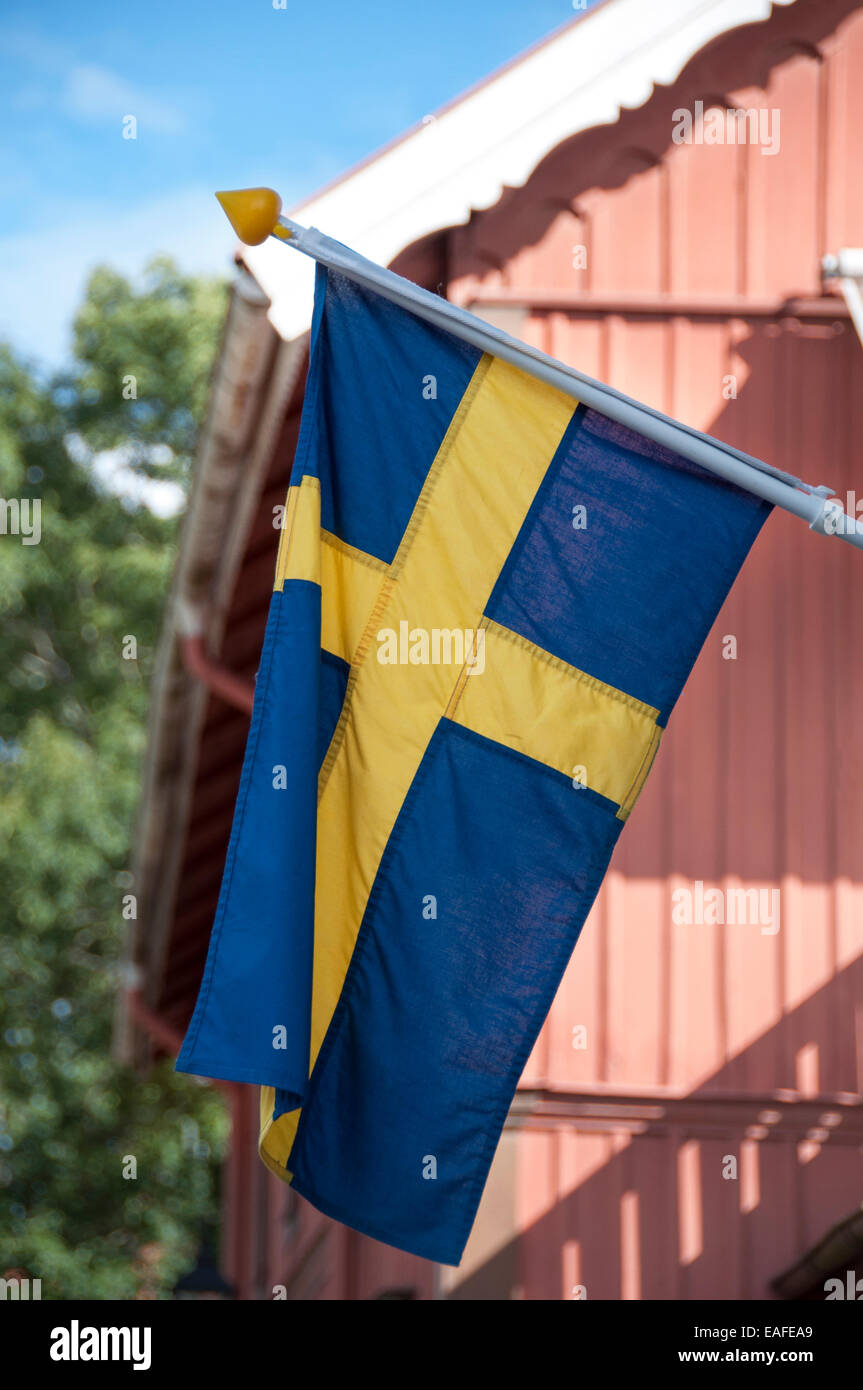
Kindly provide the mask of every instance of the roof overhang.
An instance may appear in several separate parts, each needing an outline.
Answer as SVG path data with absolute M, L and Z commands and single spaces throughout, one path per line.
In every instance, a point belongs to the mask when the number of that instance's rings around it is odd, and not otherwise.
M 208 412 L 199 443 L 192 489 L 183 523 L 176 566 L 159 643 L 151 691 L 148 732 L 132 867 L 140 918 L 130 923 L 125 949 L 125 987 L 131 994 L 142 988 L 144 1004 L 161 971 L 180 864 L 182 837 L 178 832 L 186 820 L 208 690 L 185 666 L 181 638 L 200 628 L 205 651 L 218 647 L 265 472 L 289 397 L 299 385 L 307 349 L 306 335 L 288 344 L 279 340 L 266 317 L 268 302 L 250 272 L 240 263 L 232 285 L 228 310 L 210 388 Z M 128 1060 L 133 1054 L 132 1018 L 121 994 L 115 1021 L 115 1049 Z
M 437 231 L 468 222 L 472 214 L 496 204 L 505 188 L 522 187 L 545 156 L 563 141 L 584 130 L 616 121 L 622 109 L 638 108 L 648 100 L 656 86 L 672 84 L 690 59 L 713 39 L 734 28 L 768 19 L 775 7 L 792 5 L 794 0 L 665 0 L 657 7 L 640 0 L 609 0 L 580 16 L 308 200 L 290 210 L 293 219 L 323 231 L 384 266 L 410 245 Z M 244 252 L 245 261 L 271 301 L 270 320 L 281 337 L 290 340 L 307 329 L 311 319 L 314 267 L 304 256 L 285 254 L 285 246 L 272 239 Z

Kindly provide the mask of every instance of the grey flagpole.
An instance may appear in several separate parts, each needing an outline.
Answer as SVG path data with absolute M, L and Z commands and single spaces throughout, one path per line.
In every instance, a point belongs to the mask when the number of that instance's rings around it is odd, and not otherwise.
M 683 424 L 546 355 L 456 305 L 373 262 L 321 232 L 279 215 L 270 235 L 403 307 L 422 319 L 506 361 L 608 417 L 748 491 L 806 521 L 811 530 L 841 539 L 863 550 L 863 522 L 848 516 L 828 486 L 813 486 Z

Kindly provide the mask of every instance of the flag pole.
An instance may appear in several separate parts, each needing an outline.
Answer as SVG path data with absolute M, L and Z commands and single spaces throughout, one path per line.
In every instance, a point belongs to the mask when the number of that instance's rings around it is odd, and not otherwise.
M 813 531 L 837 537 L 863 550 L 863 522 L 847 515 L 829 487 L 811 485 L 675 420 L 552 358 L 446 300 L 362 256 L 314 228 L 305 227 L 281 214 L 281 199 L 272 189 L 261 188 L 217 193 L 217 197 L 240 240 L 249 245 L 262 244 L 269 235 L 407 309 L 420 318 L 530 374 L 611 419 L 734 484 L 805 520 Z

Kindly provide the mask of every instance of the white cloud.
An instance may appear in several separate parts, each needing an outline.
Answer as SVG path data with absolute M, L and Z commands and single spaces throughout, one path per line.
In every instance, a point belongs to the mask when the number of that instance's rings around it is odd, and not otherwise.
M 119 74 L 103 66 L 81 62 L 72 48 L 51 41 L 43 35 L 18 31 L 0 34 L 0 52 L 15 62 L 23 79 L 18 87 L 4 93 L 4 99 L 15 109 L 27 111 L 56 110 L 58 103 L 66 113 L 78 121 L 88 124 L 109 121 L 120 123 L 125 116 L 134 115 L 143 131 L 171 136 L 181 133 L 187 128 L 186 115 L 177 103 L 131 83 Z
M 189 187 L 167 195 L 120 208 L 106 201 L 103 205 L 60 206 L 40 229 L 0 238 L 0 335 L 20 351 L 58 367 L 69 354 L 69 326 L 81 299 L 87 276 L 96 264 L 106 263 L 126 275 L 137 276 L 150 258 L 163 251 L 173 256 L 184 271 L 196 273 L 230 272 L 234 240 L 210 188 Z
M 75 66 L 66 78 L 63 104 L 72 116 L 87 121 L 111 120 L 119 123 L 127 115 L 135 116 L 142 133 L 148 129 L 159 134 L 175 135 L 182 132 L 186 125 L 185 117 L 178 108 L 137 88 L 109 70 L 96 66 Z

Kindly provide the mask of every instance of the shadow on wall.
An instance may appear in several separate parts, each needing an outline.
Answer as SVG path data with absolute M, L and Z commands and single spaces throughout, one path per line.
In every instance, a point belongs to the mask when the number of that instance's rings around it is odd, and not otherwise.
M 834 1053 L 837 1035 L 855 1028 L 855 1002 L 863 998 L 863 961 L 861 957 L 722 1068 L 684 1102 L 645 1101 L 644 1111 L 661 1112 L 613 1135 L 574 1118 L 520 1139 L 533 1147 L 520 1162 L 592 1167 L 590 1175 L 448 1295 L 454 1299 L 510 1299 L 524 1289 L 531 1299 L 571 1299 L 583 1285 L 588 1299 L 771 1299 L 770 1282 L 860 1204 L 863 1105 L 802 1098 L 785 1100 L 744 1094 L 747 1076 L 768 1073 L 781 1057 L 789 1091 L 794 1090 L 801 1041 L 815 1062 Z M 723 1096 L 719 1121 L 695 1118 L 693 1101 L 706 1094 Z M 736 1160 L 736 1177 L 727 1177 L 730 1157 Z
M 615 853 L 612 867 L 631 879 L 679 876 L 716 883 L 727 874 L 755 884 L 781 883 L 785 875 L 808 884 L 863 883 L 863 727 L 857 713 L 863 704 L 863 656 L 853 634 L 863 631 L 863 555 L 841 541 L 816 535 L 799 519 L 774 509 L 755 544 L 707 640 L 669 725 L 648 783 Z M 863 429 L 863 351 L 849 323 L 787 321 L 737 323 L 738 336 L 721 367 L 739 380 L 738 394 L 711 423 L 710 433 L 815 484 L 828 483 L 851 509 L 855 504 L 855 485 L 863 506 L 863 479 L 854 460 L 855 439 Z

